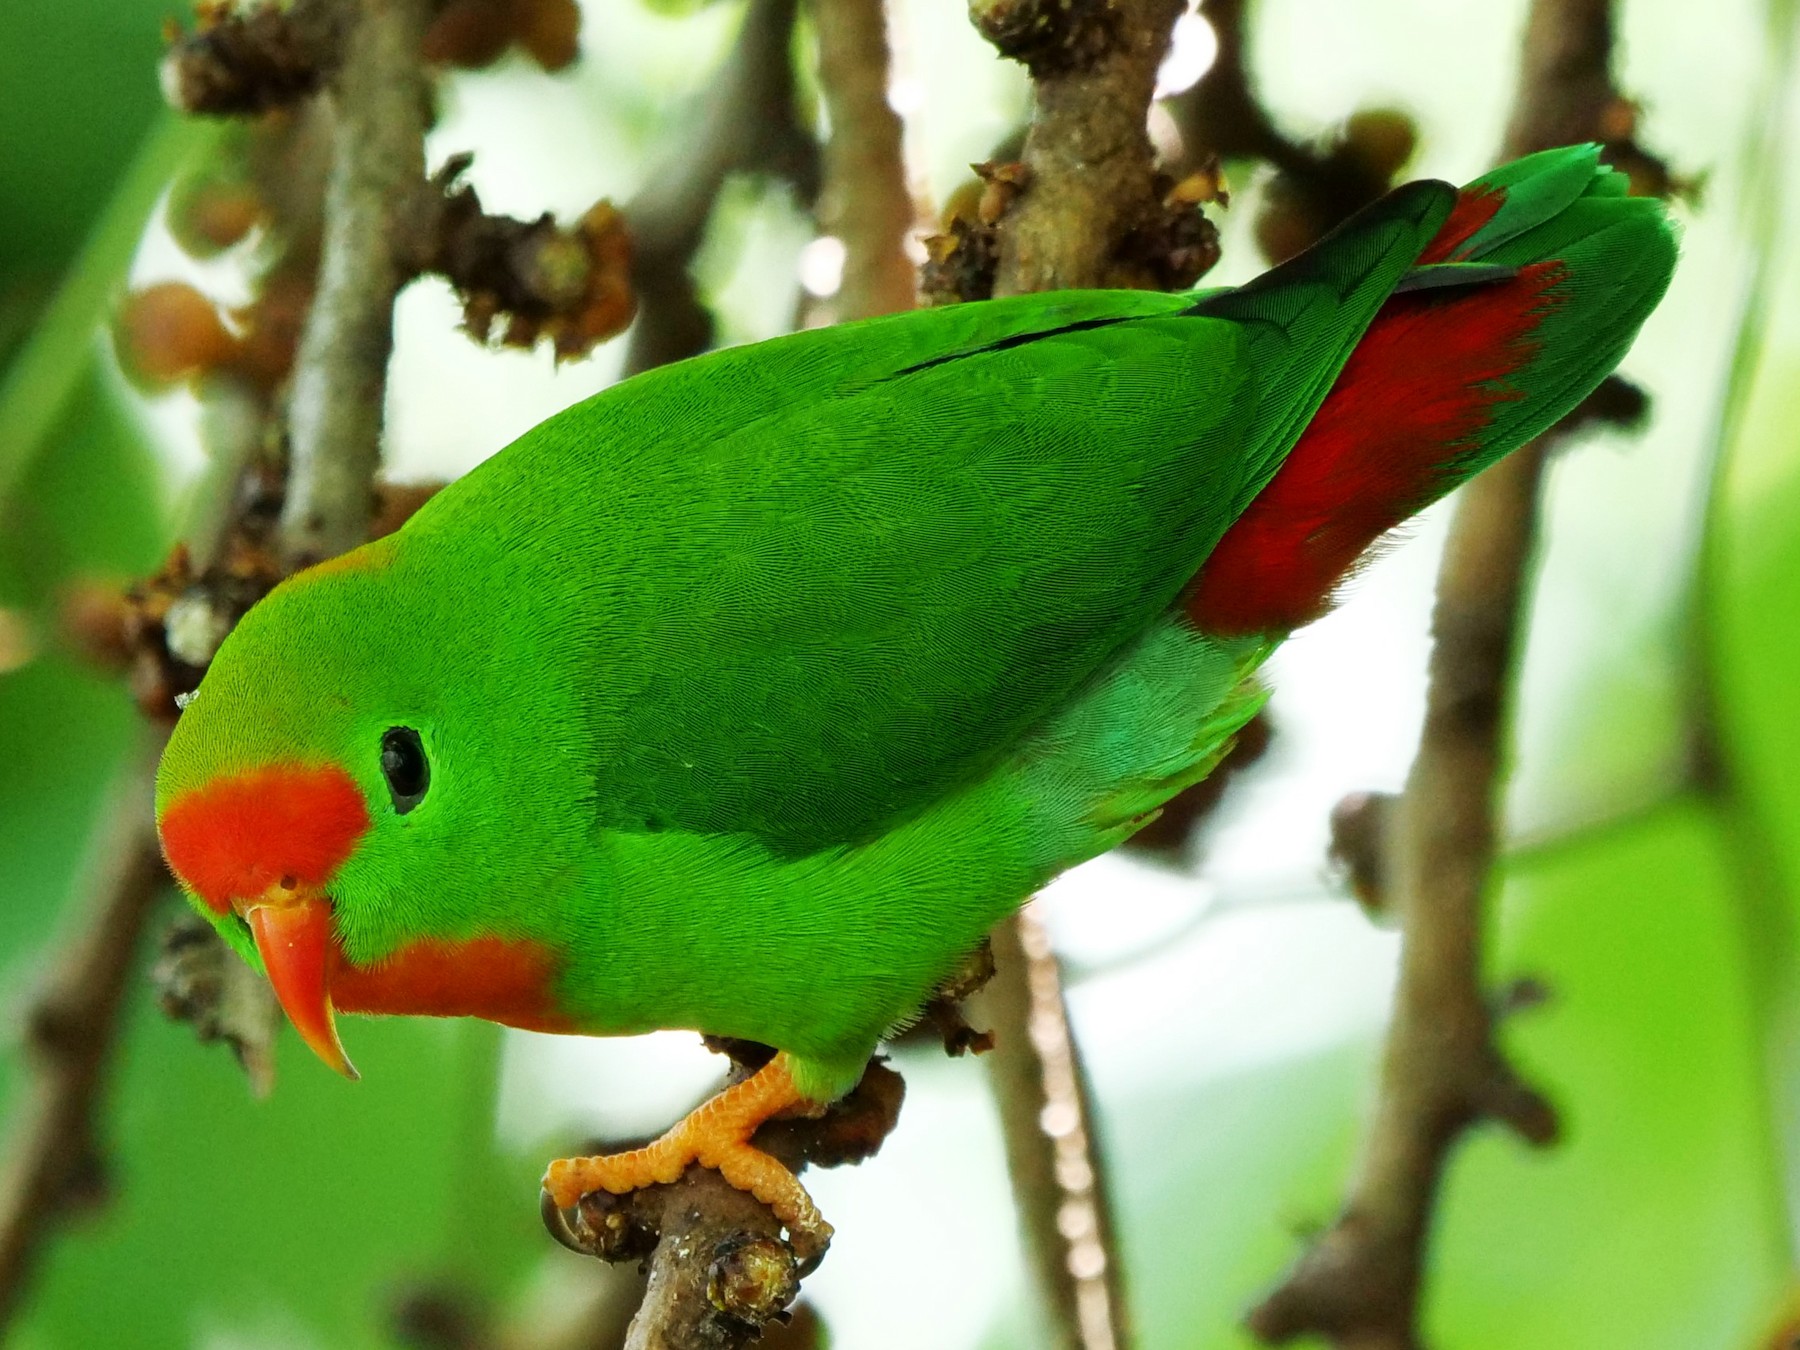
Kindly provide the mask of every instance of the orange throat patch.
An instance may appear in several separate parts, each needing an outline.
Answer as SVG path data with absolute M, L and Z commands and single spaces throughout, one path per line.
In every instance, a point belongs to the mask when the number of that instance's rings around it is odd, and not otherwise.
M 472 1016 L 527 1030 L 553 1032 L 573 1031 L 573 1021 L 554 1004 L 554 984 L 561 962 L 549 948 L 531 940 L 484 937 L 457 942 L 431 939 L 410 942 L 385 959 L 367 966 L 355 966 L 334 950 L 328 984 L 333 1005 L 343 1012 L 435 1016 Z

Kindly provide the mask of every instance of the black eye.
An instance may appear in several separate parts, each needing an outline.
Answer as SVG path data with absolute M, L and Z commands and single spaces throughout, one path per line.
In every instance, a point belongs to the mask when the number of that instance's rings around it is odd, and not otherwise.
M 381 769 L 389 787 L 396 812 L 403 815 L 412 810 L 425 796 L 430 783 L 430 769 L 419 734 L 410 728 L 396 727 L 384 733 L 381 744 Z

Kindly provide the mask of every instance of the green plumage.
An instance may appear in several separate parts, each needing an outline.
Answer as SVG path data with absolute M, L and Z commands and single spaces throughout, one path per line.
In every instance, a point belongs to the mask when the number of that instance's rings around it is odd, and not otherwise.
M 1214 763 L 1260 698 L 1247 681 L 1281 634 L 1219 638 L 1185 621 L 1180 601 L 1215 545 L 1275 474 L 1373 318 L 1452 210 L 1454 189 L 1426 182 L 1397 191 L 1313 251 L 1243 289 L 1205 294 L 1067 293 L 932 310 L 800 334 L 655 370 L 550 419 L 432 500 L 399 534 L 277 589 L 231 635 L 176 731 L 159 782 L 159 809 L 214 780 L 268 763 L 336 764 L 367 797 L 372 823 L 329 887 L 344 956 L 364 966 L 419 938 L 530 938 L 559 954 L 554 1001 L 583 1029 L 607 1033 L 682 1026 L 765 1041 L 793 1053 L 799 1083 L 819 1098 L 847 1089 L 883 1031 L 910 1015 L 991 925 L 1059 871 L 1113 846 Z M 1658 214 L 1659 250 L 1631 244 L 1594 283 L 1632 309 L 1597 345 L 1594 318 L 1574 304 L 1545 319 L 1546 345 L 1592 349 L 1508 418 L 1565 407 L 1609 370 L 1665 282 L 1672 255 Z M 1576 251 L 1639 204 L 1590 195 L 1592 154 L 1577 183 L 1482 261 L 1512 265 L 1538 229 Z M 417 728 L 432 766 L 429 794 L 405 816 L 389 807 L 377 747 L 391 726 Z M 249 955 L 241 928 L 220 926 Z

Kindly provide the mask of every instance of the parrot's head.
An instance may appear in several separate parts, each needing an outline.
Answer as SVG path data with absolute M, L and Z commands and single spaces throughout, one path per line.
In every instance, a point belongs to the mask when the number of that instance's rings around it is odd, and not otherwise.
M 394 557 L 393 540 L 383 540 L 288 580 L 249 612 L 222 646 L 172 734 L 157 776 L 157 823 L 167 861 L 195 905 L 246 959 L 262 966 L 295 1028 L 328 1065 L 354 1077 L 335 1030 L 334 1007 L 365 1011 L 470 1014 L 549 1028 L 556 1020 L 547 1002 L 557 959 L 529 923 L 558 873 L 569 871 L 587 794 L 558 730 L 570 725 L 550 677 L 464 588 L 429 585 Z

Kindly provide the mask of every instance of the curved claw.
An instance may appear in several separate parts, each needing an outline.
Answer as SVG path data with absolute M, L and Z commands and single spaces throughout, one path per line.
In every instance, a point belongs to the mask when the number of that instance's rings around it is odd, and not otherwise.
M 547 1231 L 558 1244 L 578 1254 L 593 1255 L 589 1247 L 583 1244 L 570 1225 L 566 1212 L 558 1205 L 548 1190 L 541 1190 L 540 1195 L 540 1216 Z
M 794 1255 L 796 1263 L 796 1278 L 803 1279 L 812 1274 L 822 1262 L 830 1246 L 835 1231 L 832 1225 L 821 1218 L 815 1228 L 808 1230 L 797 1230 L 791 1227 L 788 1231 L 788 1244 Z

